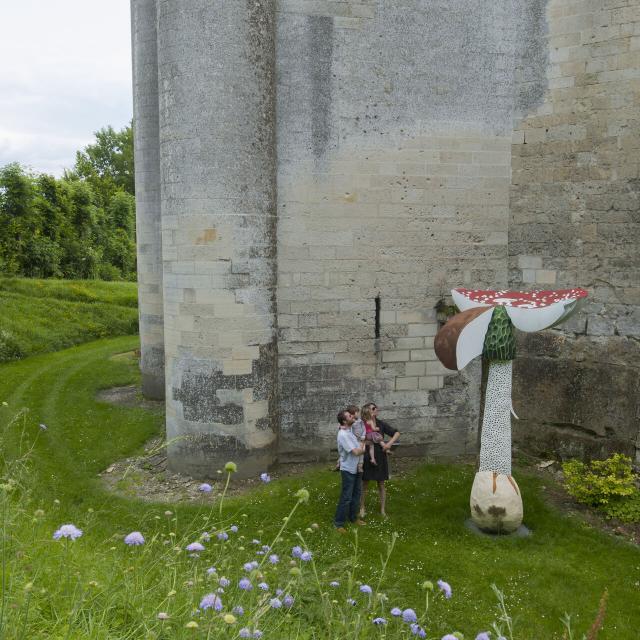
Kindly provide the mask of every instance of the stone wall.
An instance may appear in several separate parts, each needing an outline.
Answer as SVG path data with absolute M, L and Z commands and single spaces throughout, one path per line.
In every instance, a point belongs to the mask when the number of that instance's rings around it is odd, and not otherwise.
M 512 287 L 564 288 L 579 285 L 591 292 L 583 310 L 558 331 L 523 339 L 515 370 L 514 404 L 521 420 L 514 425 L 515 441 L 536 451 L 572 455 L 604 455 L 618 449 L 640 459 L 640 370 L 639 366 L 640 308 L 640 4 L 639 0 L 552 0 L 547 6 L 549 61 L 546 71 L 548 86 L 541 104 L 517 124 L 513 136 L 509 239 L 509 280 Z

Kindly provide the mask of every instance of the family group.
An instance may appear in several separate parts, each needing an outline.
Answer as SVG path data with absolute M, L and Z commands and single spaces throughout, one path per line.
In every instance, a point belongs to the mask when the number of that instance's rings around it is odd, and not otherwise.
M 389 479 L 389 470 L 388 457 L 391 453 L 391 449 L 400 436 L 398 431 L 378 417 L 378 406 L 374 403 L 366 403 L 361 410 L 353 404 L 339 412 L 337 417 L 338 423 L 337 446 L 339 457 L 337 465 L 341 474 L 341 492 L 333 523 L 339 532 L 345 532 L 345 525 L 347 521 L 364 526 L 365 504 L 366 493 L 369 481 L 376 481 L 378 485 L 381 515 L 385 517 L 386 496 L 385 481 Z

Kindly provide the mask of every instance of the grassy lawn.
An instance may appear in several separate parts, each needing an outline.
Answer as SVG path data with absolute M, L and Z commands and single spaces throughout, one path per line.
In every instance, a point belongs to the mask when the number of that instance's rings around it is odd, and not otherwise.
M 137 331 L 137 292 L 135 283 L 121 282 L 43 280 L 0 277 L 0 362 L 6 362 L 45 352 L 54 351 L 102 337 L 132 334 Z
M 470 466 L 422 465 L 412 474 L 389 482 L 389 520 L 371 517 L 368 526 L 358 529 L 358 554 L 354 556 L 355 535 L 341 537 L 330 527 L 337 494 L 338 474 L 322 470 L 271 482 L 241 498 L 225 501 L 220 515 L 218 506 L 224 478 L 197 504 L 166 506 L 138 502 L 106 493 L 96 475 L 115 460 L 140 449 L 145 440 L 162 430 L 162 418 L 142 410 L 117 407 L 94 401 L 97 389 L 134 383 L 139 375 L 132 360 L 112 356 L 137 348 L 136 337 L 101 340 L 70 349 L 0 366 L 0 425 L 3 447 L 12 459 L 19 448 L 35 442 L 23 474 L 24 486 L 3 494 L 4 530 L 3 563 L 5 567 L 0 638 L 238 638 L 242 624 L 261 628 L 268 638 L 409 638 L 410 628 L 389 614 L 390 607 L 413 608 L 422 617 L 426 594 L 431 598 L 428 615 L 420 619 L 431 639 L 457 630 L 472 640 L 497 618 L 496 599 L 489 586 L 494 583 L 502 590 L 515 626 L 513 638 L 531 640 L 563 638 L 559 620 L 565 612 L 572 614 L 577 638 L 586 633 L 596 615 L 601 594 L 606 587 L 610 594 L 601 639 L 635 639 L 640 627 L 640 550 L 549 509 L 542 500 L 538 479 L 518 475 L 525 502 L 525 522 L 534 532 L 529 539 L 479 537 L 464 528 L 473 470 Z M 297 500 L 294 493 L 302 486 L 310 491 L 310 500 L 298 506 L 273 550 L 282 559 L 278 565 L 259 568 L 272 590 L 276 584 L 295 595 L 296 603 L 289 611 L 272 611 L 257 587 L 246 593 L 235 586 L 243 573 L 242 564 L 256 557 L 253 537 L 270 544 Z M 204 593 L 214 592 L 223 573 L 233 582 L 222 596 L 224 611 L 194 613 Z M 358 581 L 377 587 L 387 547 L 395 532 L 397 539 L 379 589 L 389 600 L 359 593 Z M 302 544 L 294 532 L 301 531 L 314 562 L 294 561 L 303 575 L 290 575 L 291 545 Z M 212 536 L 200 558 L 189 558 L 183 548 L 206 529 Z M 67 522 L 85 531 L 75 542 L 52 541 L 52 532 Z M 450 600 L 422 588 L 424 581 L 446 580 L 454 590 Z M 241 602 L 247 611 L 235 624 L 226 624 L 220 615 Z M 123 545 L 123 535 L 140 530 L 148 541 L 138 549 Z M 370 622 L 375 617 L 384 616 L 390 624 L 378 627 Z M 224 529 L 231 537 L 225 542 L 217 541 L 215 534 Z M 157 620 L 157 612 L 168 612 L 169 621 Z M 204 571 L 213 564 L 218 572 L 210 577 Z M 5 461 L 3 483 L 12 472 Z M 334 590 L 328 583 L 335 579 L 342 583 Z M 190 620 L 200 625 L 194 629 L 184 627 Z M 250 575 L 255 585 L 260 581 L 255 570 Z M 230 524 L 238 524 L 240 532 L 232 534 Z M 348 597 L 356 599 L 356 606 L 345 604 Z

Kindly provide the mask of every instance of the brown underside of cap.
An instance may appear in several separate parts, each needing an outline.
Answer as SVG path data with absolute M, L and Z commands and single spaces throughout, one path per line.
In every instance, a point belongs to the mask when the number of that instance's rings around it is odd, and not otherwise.
M 459 337 L 462 331 L 467 324 L 483 313 L 488 312 L 488 307 L 475 307 L 452 316 L 442 328 L 438 332 L 434 340 L 434 346 L 435 352 L 441 363 L 447 368 L 451 370 L 457 370 L 456 348 Z

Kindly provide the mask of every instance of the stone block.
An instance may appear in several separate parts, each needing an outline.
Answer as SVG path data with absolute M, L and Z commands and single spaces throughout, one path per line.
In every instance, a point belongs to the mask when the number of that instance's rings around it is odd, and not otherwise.
M 404 391 L 417 390 L 419 377 L 395 377 L 395 386 L 396 390 L 400 391 Z
M 390 351 L 382 353 L 382 362 L 401 362 L 408 361 L 410 353 L 408 350 L 400 350 L 398 351 Z
M 406 363 L 405 372 L 407 376 L 426 376 L 426 362 L 422 361 L 412 361 Z
M 435 323 L 430 323 L 428 324 L 409 324 L 407 331 L 409 337 L 415 337 L 419 336 L 432 337 L 436 335 L 439 326 Z

